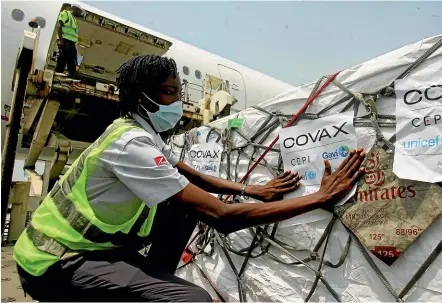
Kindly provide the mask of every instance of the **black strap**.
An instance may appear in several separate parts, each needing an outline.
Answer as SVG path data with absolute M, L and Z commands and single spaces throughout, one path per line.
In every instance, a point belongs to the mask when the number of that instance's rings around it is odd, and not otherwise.
M 215 292 L 221 301 L 222 302 L 227 302 L 224 298 L 220 291 L 219 291 L 215 285 L 209 278 L 201 268 L 192 260 L 188 263 L 190 263 L 194 264 L 203 277 L 204 277 L 211 286 L 212 288 Z
M 442 251 L 442 238 L 441 240 L 438 244 L 433 250 L 429 256 L 422 265 L 416 272 L 398 296 L 401 300 L 407 294 L 420 278 L 434 261 Z

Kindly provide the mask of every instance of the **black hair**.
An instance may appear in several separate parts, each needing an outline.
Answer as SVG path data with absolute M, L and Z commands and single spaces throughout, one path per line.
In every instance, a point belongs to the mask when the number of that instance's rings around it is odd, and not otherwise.
M 63 3 L 62 8 L 62 10 L 71 9 L 72 7 L 73 6 L 69 3 Z
M 136 110 L 138 100 L 141 96 L 142 92 L 153 92 L 170 76 L 177 77 L 178 73 L 176 63 L 173 59 L 154 55 L 144 55 L 133 58 L 121 65 L 117 71 L 118 75 L 116 83 L 119 90 L 120 108 L 120 113 L 122 117 L 128 117 L 130 113 Z

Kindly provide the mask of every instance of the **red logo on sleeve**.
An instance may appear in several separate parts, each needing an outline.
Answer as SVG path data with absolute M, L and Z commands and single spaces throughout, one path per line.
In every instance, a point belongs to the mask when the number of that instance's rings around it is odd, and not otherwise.
M 168 163 L 164 156 L 159 156 L 154 158 L 155 162 L 157 165 L 158 166 L 163 165 L 167 165 Z

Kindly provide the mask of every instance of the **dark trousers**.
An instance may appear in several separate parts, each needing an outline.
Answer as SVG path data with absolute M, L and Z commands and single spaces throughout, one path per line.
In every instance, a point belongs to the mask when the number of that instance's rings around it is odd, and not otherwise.
M 181 302 L 212 302 L 211 296 L 203 289 L 174 275 L 182 253 L 196 225 L 196 219 L 185 212 L 164 202 L 159 205 L 150 238 L 152 244 L 147 257 L 144 257 L 135 250 L 120 248 L 108 251 L 88 252 L 64 261 L 59 261 L 40 277 L 33 277 L 19 267 L 18 270 L 24 291 L 30 295 L 34 300 L 50 302 L 56 301 L 63 302 L 105 301 L 122 302 L 140 301 Z
M 63 46 L 60 48 L 56 66 L 55 71 L 55 72 L 59 73 L 63 73 L 67 64 L 68 69 L 69 77 L 73 78 L 74 77 L 76 73 L 77 59 L 77 53 L 76 44 L 72 41 L 65 39 L 63 39 Z

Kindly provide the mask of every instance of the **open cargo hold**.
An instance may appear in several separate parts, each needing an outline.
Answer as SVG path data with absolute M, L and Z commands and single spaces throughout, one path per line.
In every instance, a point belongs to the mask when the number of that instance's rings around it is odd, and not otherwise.
M 160 56 L 165 54 L 169 49 L 172 43 L 155 36 L 149 33 L 141 31 L 107 18 L 88 11 L 84 17 L 77 18 L 78 26 L 80 30 L 78 40 L 78 50 L 83 58 L 79 68 L 78 74 L 85 78 L 90 78 L 111 84 L 115 84 L 117 74 L 116 71 L 124 62 L 139 55 L 151 54 Z M 56 63 L 57 45 L 57 31 L 55 28 L 47 58 L 47 65 L 55 68 Z
M 125 62 L 140 55 L 152 54 L 157 55 L 165 55 L 173 43 L 160 38 L 148 32 L 136 29 L 90 11 L 85 11 L 82 17 L 77 17 L 79 32 L 77 47 L 79 54 L 77 58 L 79 66 L 76 78 L 82 81 L 78 83 L 72 83 L 70 79 L 63 76 L 52 75 L 51 71 L 55 69 L 59 50 L 57 45 L 58 35 L 56 26 L 54 29 L 46 58 L 45 70 L 36 78 L 34 86 L 42 88 L 46 85 L 52 88 L 50 98 L 63 100 L 55 118 L 53 131 L 57 131 L 71 140 L 86 142 L 93 142 L 105 129 L 109 124 L 119 116 L 118 97 L 119 92 L 116 88 L 117 69 Z M 25 141 L 29 144 L 32 134 Z
M 193 252 L 206 248 L 194 260 L 177 271 L 178 276 L 202 286 L 216 299 L 217 295 L 210 283 L 214 285 L 224 299 L 231 301 L 302 301 L 307 298 L 311 301 L 380 301 L 389 302 L 398 300 L 442 302 L 442 246 L 441 191 L 439 185 L 427 183 L 434 192 L 432 202 L 436 209 L 418 209 L 417 213 L 423 216 L 432 212 L 432 220 L 425 222 L 429 227 L 413 238 L 412 243 L 399 257 L 395 256 L 391 262 L 385 262 L 368 250 L 354 234 L 349 232 L 337 217 L 323 210 L 313 211 L 262 229 L 241 230 L 226 237 L 206 228 L 204 233 L 190 246 Z M 254 163 L 269 145 L 278 135 L 283 125 L 304 106 L 309 97 L 317 97 L 300 117 L 299 124 L 307 123 L 313 119 L 345 112 L 353 112 L 358 146 L 370 150 L 379 138 L 368 110 L 373 109 L 373 104 L 359 104 L 358 99 L 372 95 L 378 95 L 375 105 L 377 112 L 377 122 L 384 137 L 389 139 L 395 136 L 395 100 L 393 83 L 397 78 L 416 79 L 438 79 L 442 79 L 442 34 L 409 45 L 338 73 L 333 83 L 330 77 L 319 82 L 301 86 L 262 103 L 258 107 L 250 108 L 202 127 L 171 139 L 174 152 L 188 162 L 188 150 L 193 144 L 218 141 L 224 148 L 220 171 L 220 177 L 239 181 Z M 250 184 L 264 184 L 282 169 L 278 141 L 246 180 Z M 228 128 L 229 120 L 239 117 L 243 119 L 242 126 L 238 129 Z M 240 197 L 233 198 L 241 202 L 254 202 Z M 382 151 L 383 155 L 391 160 L 392 156 Z M 321 87 L 325 88 L 322 92 L 316 91 Z

